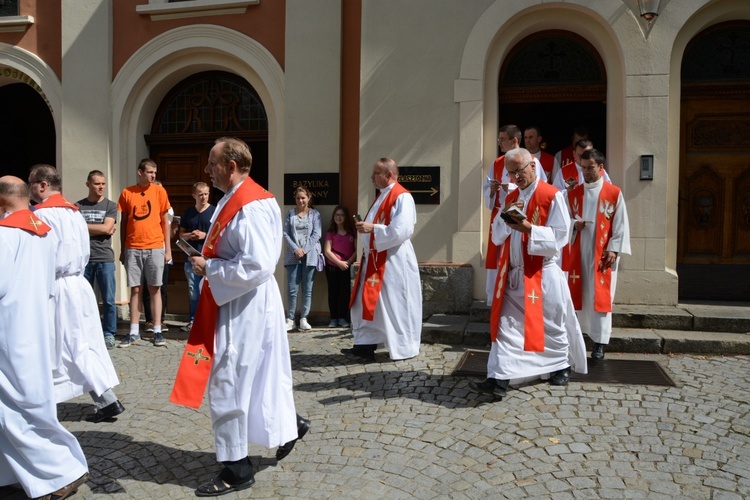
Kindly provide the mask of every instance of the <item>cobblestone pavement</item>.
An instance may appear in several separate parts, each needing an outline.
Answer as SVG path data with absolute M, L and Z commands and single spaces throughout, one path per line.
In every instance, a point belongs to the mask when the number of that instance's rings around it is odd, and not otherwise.
M 361 498 L 365 499 L 494 498 L 750 498 L 750 357 L 654 356 L 673 377 L 679 387 L 629 386 L 572 382 L 566 387 L 552 387 L 543 381 L 511 391 L 501 403 L 468 390 L 469 378 L 449 376 L 464 348 L 445 345 L 424 345 L 420 357 L 394 363 L 381 351 L 375 362 L 362 364 L 338 352 L 351 344 L 351 335 L 334 329 L 290 334 L 298 411 L 312 420 L 312 429 L 289 457 L 277 464 L 272 450 L 251 446 L 257 481 L 253 488 L 223 498 Z M 94 408 L 87 396 L 59 405 L 60 420 L 79 438 L 89 462 L 91 477 L 75 498 L 193 498 L 194 487 L 217 473 L 207 402 L 198 411 L 176 406 L 167 402 L 184 341 L 170 340 L 161 349 L 142 339 L 136 347 L 109 351 L 122 381 L 115 390 L 128 410 L 116 422 L 92 424 L 82 420 Z M 0 490 L 0 497 L 23 498 L 6 488 Z

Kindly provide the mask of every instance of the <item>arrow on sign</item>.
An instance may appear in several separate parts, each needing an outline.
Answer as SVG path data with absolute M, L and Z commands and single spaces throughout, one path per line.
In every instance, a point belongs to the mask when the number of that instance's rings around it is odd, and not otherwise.
M 438 193 L 438 189 L 434 187 L 432 187 L 428 190 L 410 190 L 410 193 L 430 193 L 430 196 L 433 196 Z

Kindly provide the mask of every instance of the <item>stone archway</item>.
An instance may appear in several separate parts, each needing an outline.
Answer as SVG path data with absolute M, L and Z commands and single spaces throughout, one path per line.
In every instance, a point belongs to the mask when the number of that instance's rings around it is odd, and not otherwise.
M 532 34 L 519 41 L 508 54 L 500 70 L 498 93 L 498 127 L 509 122 L 522 127 L 536 125 L 542 129 L 547 151 L 552 154 L 569 145 L 573 128 L 580 126 L 587 127 L 597 149 L 606 150 L 606 123 L 607 75 L 601 56 L 591 44 L 574 32 L 562 30 L 548 30 Z

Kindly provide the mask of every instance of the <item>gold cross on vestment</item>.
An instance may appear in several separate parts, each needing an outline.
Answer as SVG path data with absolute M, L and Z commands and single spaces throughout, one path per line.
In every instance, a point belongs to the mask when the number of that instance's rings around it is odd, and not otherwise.
M 187 352 L 186 355 L 190 357 L 193 357 L 195 360 L 194 365 L 198 365 L 200 361 L 210 361 L 211 359 L 209 356 L 203 355 L 203 348 L 201 348 L 196 352 L 198 353 L 191 352 Z
M 34 216 L 32 215 L 30 215 L 30 217 L 29 224 L 33 226 L 35 231 L 36 232 L 43 223 L 43 222 L 35 220 Z
M 531 294 L 527 295 L 527 297 L 531 299 L 533 305 L 534 303 L 535 305 L 535 300 L 539 299 L 540 297 L 535 294 L 535 290 L 533 288 Z
M 372 276 L 366 280 L 368 284 L 370 284 L 371 287 L 375 287 L 381 281 L 377 278 L 378 277 L 374 275 Z
M 572 279 L 572 282 L 575 284 L 578 278 L 580 278 L 581 277 L 574 272 L 576 271 L 573 271 L 569 276 L 570 279 Z

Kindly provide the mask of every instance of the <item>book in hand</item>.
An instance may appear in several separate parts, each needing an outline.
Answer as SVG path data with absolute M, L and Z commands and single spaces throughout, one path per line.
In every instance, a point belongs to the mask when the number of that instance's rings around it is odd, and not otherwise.
M 177 247 L 187 254 L 188 257 L 200 256 L 201 252 L 196 249 L 192 246 L 185 240 L 182 238 L 178 238 L 175 243 Z
M 501 218 L 508 224 L 516 224 L 526 219 L 525 215 L 517 206 L 513 205 L 508 208 L 508 209 L 501 212 L 500 213 Z
M 573 177 L 568 177 L 570 178 L 565 179 L 566 189 L 570 189 L 574 187 L 578 184 L 578 180 L 577 179 Z

